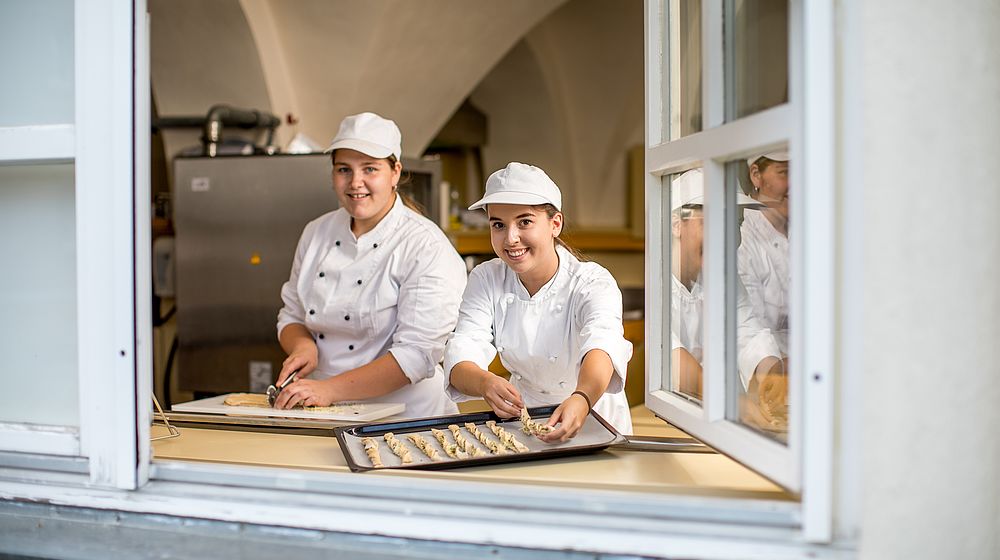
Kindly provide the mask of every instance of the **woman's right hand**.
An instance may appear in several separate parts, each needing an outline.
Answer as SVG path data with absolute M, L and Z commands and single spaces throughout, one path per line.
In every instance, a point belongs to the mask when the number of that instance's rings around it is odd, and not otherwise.
M 524 407 L 522 399 L 518 391 L 506 379 L 487 371 L 482 377 L 480 385 L 480 393 L 496 414 L 502 418 L 518 417 L 522 408 Z
M 318 349 L 316 345 L 313 341 L 309 340 L 298 344 L 283 362 L 281 371 L 275 384 L 279 385 L 293 372 L 297 370 L 299 371 L 297 378 L 303 378 L 308 376 L 316 367 L 318 363 Z

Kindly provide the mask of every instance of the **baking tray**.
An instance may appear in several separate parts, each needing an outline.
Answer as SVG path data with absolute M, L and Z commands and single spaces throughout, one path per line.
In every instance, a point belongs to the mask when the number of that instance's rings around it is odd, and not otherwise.
M 335 433 L 348 465 L 355 472 L 372 470 L 405 469 L 440 470 L 481 465 L 535 460 L 598 451 L 627 440 L 593 410 L 576 436 L 567 442 L 550 444 L 523 433 L 519 419 L 501 419 L 491 411 L 475 413 L 348 426 L 335 428 Z M 528 452 L 494 455 L 465 428 L 464 423 L 473 422 L 491 440 L 498 440 L 484 422 L 493 420 L 527 447 Z M 431 428 L 444 429 L 449 443 L 455 442 L 447 427 L 457 423 L 463 436 L 479 449 L 487 452 L 485 456 L 456 459 L 449 457 L 431 433 Z M 386 432 L 393 432 L 410 451 L 413 462 L 405 464 L 390 450 L 383 437 Z M 361 444 L 362 437 L 373 437 L 378 443 L 383 467 L 375 469 Z M 441 457 L 441 461 L 432 461 L 405 436 L 416 433 L 424 437 Z M 545 422 L 558 406 L 546 406 L 527 410 L 535 421 Z
M 404 412 L 406 404 L 400 403 L 368 403 L 354 402 L 338 403 L 334 405 L 343 409 L 339 411 L 320 412 L 301 409 L 280 409 L 244 406 L 233 406 L 225 405 L 224 401 L 230 394 L 226 394 L 199 400 L 176 404 L 171 407 L 171 411 L 227 415 L 233 416 L 272 417 L 285 418 L 327 420 L 335 420 L 353 422 L 363 422 L 381 419 Z

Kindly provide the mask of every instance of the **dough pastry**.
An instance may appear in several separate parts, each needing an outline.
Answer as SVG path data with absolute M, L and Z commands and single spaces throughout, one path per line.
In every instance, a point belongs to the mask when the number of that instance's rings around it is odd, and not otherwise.
M 224 405 L 263 408 L 273 408 L 268 404 L 266 394 L 239 393 L 235 393 L 227 396 L 223 401 Z M 292 408 L 299 409 L 310 412 L 329 413 L 341 413 L 346 412 L 345 407 L 340 405 L 324 406 L 310 406 L 306 407 L 298 406 Z
M 446 434 L 444 431 L 433 428 L 431 430 L 433 436 L 437 440 L 448 456 L 454 459 L 465 459 L 469 457 L 468 453 L 465 452 L 464 448 L 460 448 L 457 443 L 452 443 L 448 441 Z
M 486 426 L 494 433 L 506 447 L 518 453 L 522 453 L 530 451 L 529 448 L 519 441 L 502 427 L 496 424 L 496 422 L 491 420 L 486 422 Z
M 430 442 L 418 434 L 412 434 L 407 436 L 410 441 L 423 453 L 432 461 L 440 461 L 441 457 L 431 445 Z
M 462 450 L 472 457 L 477 457 L 487 455 L 483 451 L 469 442 L 462 434 L 458 425 L 453 424 L 448 426 L 448 428 L 451 432 L 458 448 Z
M 224 404 L 228 406 L 243 406 L 254 407 L 271 408 L 267 401 L 267 396 L 263 394 L 235 393 L 227 396 L 224 400 Z
M 377 441 L 370 437 L 365 437 L 361 440 L 364 447 L 365 451 L 375 468 L 382 468 L 384 465 L 381 460 Z
M 391 432 L 387 432 L 383 436 L 391 451 L 400 458 L 402 463 L 412 463 L 412 457 L 409 449 L 402 442 L 395 438 L 394 434 Z
M 546 434 L 552 431 L 553 427 L 532 420 L 528 413 L 526 408 L 522 408 L 520 416 L 520 420 L 522 423 L 522 430 L 525 434 L 539 436 L 537 435 Z
M 474 423 L 465 423 L 465 428 L 494 454 L 499 455 L 507 454 L 507 452 L 503 445 L 496 441 L 491 439 L 478 429 Z

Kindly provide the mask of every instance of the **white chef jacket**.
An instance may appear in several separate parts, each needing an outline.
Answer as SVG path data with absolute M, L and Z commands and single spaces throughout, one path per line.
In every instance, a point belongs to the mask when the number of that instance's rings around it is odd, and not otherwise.
M 390 351 L 411 383 L 389 394 L 373 398 L 369 402 L 401 402 L 406 404 L 405 417 L 418 417 L 456 413 L 458 408 L 444 393 L 444 377 L 440 364 L 448 335 L 455 326 L 461 294 L 467 280 L 464 263 L 441 230 L 432 222 L 405 206 L 398 195 L 392 209 L 372 230 L 356 238 L 351 230 L 351 216 L 342 208 L 315 219 L 305 227 L 296 250 L 289 280 L 282 287 L 281 294 L 284 305 L 278 315 L 277 328 L 278 334 L 290 323 L 304 324 L 312 334 L 318 346 L 318 366 L 309 378 L 325 379 L 367 364 Z
M 599 264 L 580 261 L 562 247 L 557 247 L 559 266 L 555 276 L 531 297 L 516 274 L 499 258 L 481 264 L 472 271 L 462 302 L 457 326 L 447 345 L 444 362 L 448 395 L 456 401 L 471 399 L 450 385 L 450 370 L 459 362 L 470 361 L 486 370 L 499 351 L 501 363 L 511 374 L 510 380 L 528 407 L 558 404 L 570 396 L 576 388 L 583 357 L 592 349 L 604 350 L 610 357 L 615 369 L 607 390 L 594 405 L 595 411 L 623 434 L 632 434 L 631 417 L 624 389 L 627 363 L 632 356 L 632 344 L 623 337 L 621 292 L 613 276 Z
M 695 282 L 690 290 L 671 273 L 671 349 L 684 348 L 701 364 L 703 360 L 703 318 L 704 296 L 700 282 Z M 748 388 L 752 376 L 759 362 L 769 356 L 780 357 L 777 343 L 769 330 L 755 317 L 747 294 L 741 283 L 737 280 L 737 366 L 744 391 Z M 672 389 L 676 391 L 679 387 L 679 380 L 672 379 Z
M 744 216 L 744 221 L 741 227 L 742 242 L 737 252 L 739 274 L 748 293 L 755 314 L 764 325 L 771 330 L 783 356 L 788 355 L 788 329 L 790 274 L 789 249 L 788 238 L 776 230 L 763 213 L 757 210 L 746 210 Z

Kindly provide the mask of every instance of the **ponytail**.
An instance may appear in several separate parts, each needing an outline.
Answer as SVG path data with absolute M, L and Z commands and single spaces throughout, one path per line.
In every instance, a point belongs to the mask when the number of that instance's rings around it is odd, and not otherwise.
M 554 237 L 554 245 L 561 246 L 577 259 L 581 261 L 586 261 L 587 259 L 577 250 L 559 237 Z M 552 219 L 560 211 L 552 204 L 545 204 L 532 206 L 535 209 L 545 212 L 549 219 Z
M 396 186 L 396 194 L 401 197 L 403 204 L 410 209 L 419 214 L 426 217 L 427 213 L 425 208 L 413 198 L 411 194 L 402 191 L 402 187 L 406 187 L 411 181 L 411 176 L 408 171 L 403 170 L 401 174 L 400 179 Z M 393 168 L 398 161 L 396 157 L 390 154 L 386 159 Z

